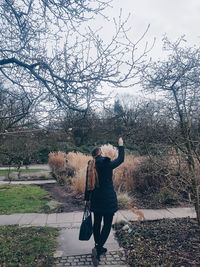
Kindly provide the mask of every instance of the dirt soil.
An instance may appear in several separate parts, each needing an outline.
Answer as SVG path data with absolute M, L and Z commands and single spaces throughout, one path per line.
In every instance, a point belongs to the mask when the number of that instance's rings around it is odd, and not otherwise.
M 131 266 L 145 266 L 143 267 L 151 266 L 174 267 L 196 267 L 200 266 L 200 227 L 194 219 L 185 218 L 183 219 L 168 219 L 156 221 L 137 223 L 133 223 L 129 224 L 129 228 L 123 230 L 123 224 L 115 225 L 116 233 L 119 243 L 125 250 L 127 262 Z
M 43 185 L 39 185 L 43 188 L 50 194 L 52 198 L 64 204 L 64 208 L 61 210 L 64 212 L 79 211 L 83 211 L 84 205 L 84 198 L 83 194 L 78 194 L 71 189 L 70 186 L 64 185 L 66 186 L 62 186 L 58 184 L 45 184 Z M 180 201 L 175 204 L 177 205 L 169 205 L 165 204 L 165 205 L 155 202 L 152 201 L 153 197 L 152 195 L 148 194 L 134 193 L 132 196 L 134 206 L 135 206 L 140 209 L 145 208 L 153 209 L 160 208 L 181 207 L 181 206 L 186 207 L 188 207 L 192 205 L 187 203 L 189 202 Z
M 63 186 L 56 184 L 42 184 L 44 185 L 40 185 L 40 187 L 47 191 L 53 199 L 62 203 L 65 204 L 63 210 L 62 208 L 62 212 L 68 212 L 79 211 L 83 211 L 84 207 L 84 196 L 79 194 L 77 194 L 69 187 L 71 186 Z
M 157 201 L 155 201 L 155 193 L 153 192 L 149 192 L 145 193 L 133 192 L 135 193 L 131 194 L 131 198 L 133 199 L 133 203 L 137 208 L 144 209 L 163 209 L 167 208 L 184 207 L 190 207 L 194 206 L 186 199 L 182 199 L 184 198 L 178 200 L 174 203 L 160 203 Z

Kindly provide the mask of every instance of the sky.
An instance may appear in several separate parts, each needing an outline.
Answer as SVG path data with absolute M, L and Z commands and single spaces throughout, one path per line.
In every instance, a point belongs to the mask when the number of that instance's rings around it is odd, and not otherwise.
M 151 42 L 155 36 L 156 40 L 156 43 L 153 50 L 152 49 L 152 54 L 155 59 L 163 56 L 162 45 L 162 39 L 165 33 L 169 38 L 170 40 L 174 41 L 181 36 L 185 34 L 185 37 L 189 45 L 200 45 L 200 33 L 199 29 L 200 21 L 200 0 L 114 0 L 112 4 L 113 7 L 110 12 L 110 16 L 117 14 L 120 7 L 122 8 L 123 13 L 125 16 L 130 12 L 131 14 L 129 22 L 133 29 L 130 35 L 134 38 L 142 32 L 144 32 L 148 24 L 150 24 L 150 28 L 146 36 L 146 40 Z
M 200 46 L 200 33 L 199 29 L 200 21 L 200 0 L 113 0 L 112 5 L 113 7 L 106 10 L 106 14 L 110 19 L 113 17 L 118 17 L 120 12 L 120 8 L 122 8 L 122 12 L 124 19 L 130 14 L 128 24 L 131 28 L 129 35 L 133 41 L 138 39 L 150 23 L 150 27 L 143 41 L 143 46 L 146 41 L 150 45 L 156 37 L 155 45 L 149 54 L 149 56 L 154 60 L 165 58 L 166 51 L 165 53 L 162 48 L 163 44 L 162 39 L 166 34 L 170 41 L 175 41 L 184 34 L 187 41 L 186 45 L 191 46 Z M 137 94 L 142 94 L 136 89 L 117 89 L 116 91 L 121 94 L 126 93 Z M 105 39 L 110 37 L 110 29 L 106 26 L 103 31 Z M 105 21 L 101 16 L 97 20 L 97 24 L 105 25 Z

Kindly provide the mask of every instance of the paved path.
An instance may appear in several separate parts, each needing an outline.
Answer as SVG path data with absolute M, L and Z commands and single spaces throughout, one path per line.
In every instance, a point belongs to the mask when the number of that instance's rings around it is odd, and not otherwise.
M 21 226 L 42 226 L 61 227 L 65 227 L 70 228 L 79 227 L 82 219 L 83 212 L 71 212 L 67 213 L 55 213 L 51 214 L 33 213 L 28 213 L 5 215 L 0 215 L 0 225 L 11 225 L 18 224 Z M 194 208 L 170 208 L 168 209 L 140 209 L 144 214 L 146 220 L 156 220 L 166 218 L 180 218 L 187 217 L 196 218 L 196 216 Z M 120 210 L 115 214 L 113 222 L 117 222 L 122 220 L 127 221 L 136 221 L 137 217 L 132 211 L 128 210 Z
M 59 245 L 54 256 L 56 258 L 54 267 L 75 266 L 83 267 L 88 266 L 92 266 L 91 257 L 91 251 L 94 245 L 93 237 L 88 241 L 79 241 L 78 239 L 79 229 L 82 218 L 83 212 L 71 212 L 67 213 L 42 214 L 36 213 L 22 214 L 0 215 L 0 225 L 7 225 L 18 224 L 25 227 L 32 226 L 41 226 L 62 227 L 58 239 L 58 243 Z M 127 267 L 125 262 L 124 251 L 119 247 L 118 243 L 115 239 L 113 230 L 112 230 L 106 244 L 108 251 L 105 256 L 101 256 L 100 266 L 109 267 Z M 176 218 L 189 217 L 193 218 L 197 217 L 193 208 L 171 208 L 169 209 L 162 209 L 156 210 L 142 209 L 146 220 L 153 220 L 165 218 Z M 129 210 L 119 210 L 114 217 L 114 223 L 121 220 L 128 221 L 135 221 L 137 218 L 133 212 Z
M 33 165 L 28 165 L 28 169 L 41 169 L 50 170 L 50 168 L 48 164 L 31 164 Z M 8 169 L 9 167 L 0 167 L 0 170 L 3 170 Z M 21 169 L 26 169 L 26 166 L 22 166 L 22 167 L 19 168 Z M 16 169 L 16 167 L 10 167 L 10 170 L 11 169 Z
M 57 181 L 53 179 L 49 179 L 51 180 L 40 180 L 24 181 L 10 181 L 12 182 L 6 181 L 0 181 L 0 185 L 9 185 L 7 184 L 11 185 L 24 184 L 24 185 L 37 184 L 35 185 L 39 184 L 43 184 L 56 183 Z

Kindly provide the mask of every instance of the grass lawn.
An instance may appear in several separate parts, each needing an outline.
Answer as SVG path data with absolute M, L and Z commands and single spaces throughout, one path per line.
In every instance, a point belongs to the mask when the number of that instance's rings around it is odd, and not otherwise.
M 56 249 L 57 243 L 58 228 L 42 227 L 30 227 L 24 228 L 17 226 L 0 226 L 0 266 L 4 267 L 36 267 L 40 266 L 44 267 L 48 267 L 52 266 L 53 262 L 53 254 Z
M 47 212 L 48 214 L 48 210 L 49 209 L 45 208 L 45 204 L 50 200 L 50 197 L 45 190 L 44 190 L 38 186 L 34 185 L 1 185 L 0 188 L 0 214 L 24 213 L 26 213 L 37 212 L 35 213 L 43 212 Z
M 25 173 L 40 172 L 45 171 L 49 171 L 45 169 L 20 169 L 20 172 Z M 8 174 L 9 170 L 7 169 L 3 170 L 0 170 L 0 176 L 4 176 Z M 11 168 L 10 173 L 13 172 L 18 172 L 17 169 L 12 169 Z
M 116 230 L 117 228 L 116 235 L 120 244 L 125 250 L 127 263 L 131 266 L 145 266 L 180 267 L 195 267 L 200 266 L 200 227 L 194 219 L 185 218 L 183 219 L 169 219 L 154 221 L 147 221 L 140 223 L 129 223 L 129 229 L 122 229 L 124 224 L 123 223 L 114 225 Z

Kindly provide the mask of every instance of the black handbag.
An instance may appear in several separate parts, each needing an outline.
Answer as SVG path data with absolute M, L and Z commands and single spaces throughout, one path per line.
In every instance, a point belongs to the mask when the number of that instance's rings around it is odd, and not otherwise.
M 91 236 L 93 231 L 92 222 L 92 218 L 90 208 L 87 203 L 85 206 L 85 207 L 83 216 L 82 221 L 80 228 L 79 236 L 79 240 L 84 241 L 85 241 L 89 240 Z

